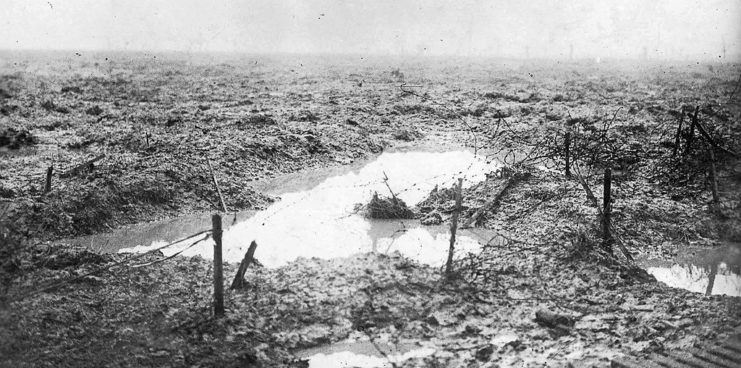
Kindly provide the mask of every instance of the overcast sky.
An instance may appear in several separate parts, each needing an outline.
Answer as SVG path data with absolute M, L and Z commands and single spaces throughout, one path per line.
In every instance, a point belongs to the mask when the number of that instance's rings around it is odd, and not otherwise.
M 493 1 L 387 0 L 350 1 L 330 0 L 76 0 L 2 0 L 0 7 L 0 49 L 133 50 L 147 50 L 271 52 L 312 52 L 435 55 L 439 54 L 550 57 L 568 57 L 572 44 L 575 57 L 641 57 L 645 46 L 648 56 L 678 58 L 692 57 L 719 58 L 725 43 L 728 57 L 741 55 L 741 0 L 579 0 L 557 1 L 533 0 Z

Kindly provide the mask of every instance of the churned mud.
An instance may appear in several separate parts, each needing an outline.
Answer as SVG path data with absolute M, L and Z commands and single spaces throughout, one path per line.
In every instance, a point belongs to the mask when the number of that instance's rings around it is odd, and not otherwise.
M 0 366 L 323 366 L 342 360 L 361 366 L 609 366 L 613 359 L 682 349 L 724 338 L 741 324 L 740 169 L 736 153 L 741 137 L 737 66 L 584 64 L 580 65 L 517 63 L 504 60 L 440 62 L 250 57 L 219 60 L 179 59 L 175 56 L 121 55 L 69 59 L 69 69 L 43 60 L 64 56 L 21 54 L 1 58 L 0 177 L 3 282 L 0 318 Z M 228 212 L 224 215 L 225 280 L 228 287 L 251 240 L 257 241 L 256 264 L 247 269 L 244 289 L 226 290 L 226 316 L 212 317 L 212 241 L 206 232 L 202 243 L 182 242 L 155 252 L 151 250 L 211 227 L 208 213 L 222 209 L 213 178 L 217 179 Z M 602 205 L 604 169 L 611 168 L 611 253 L 607 251 L 595 202 Z M 695 111 L 716 146 L 712 161 L 699 137 L 692 144 L 687 123 Z M 452 274 L 444 275 L 453 214 L 459 215 Z M 565 134 L 569 133 L 571 176 L 565 176 Z M 456 206 L 456 183 L 463 178 L 461 207 Z M 713 195 L 710 163 L 715 164 L 716 199 Z M 387 211 L 366 216 L 374 203 Z M 49 191 L 44 176 L 53 165 Z

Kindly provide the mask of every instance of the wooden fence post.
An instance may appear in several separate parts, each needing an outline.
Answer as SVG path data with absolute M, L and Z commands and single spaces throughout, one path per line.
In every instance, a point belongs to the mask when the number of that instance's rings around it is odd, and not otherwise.
M 713 203 L 717 206 L 720 201 L 718 191 L 718 184 L 716 168 L 715 163 L 715 159 L 714 148 L 708 143 L 706 146 L 708 150 L 710 158 L 710 168 L 709 166 L 711 177 L 711 188 L 713 199 Z
M 565 149 L 565 173 L 566 177 L 571 177 L 570 166 L 570 148 L 571 134 L 572 133 L 568 132 L 565 135 L 565 143 L 564 141 Z
M 230 289 L 241 289 L 244 285 L 244 276 L 248 267 L 249 267 L 250 263 L 254 262 L 254 254 L 256 250 L 257 244 L 253 239 L 243 259 L 240 264 L 237 274 L 236 274 L 230 287 Z
M 224 202 L 223 198 L 218 182 L 214 173 L 213 168 L 208 157 L 206 157 L 207 162 L 212 179 L 214 185 L 217 192 L 222 209 L 224 213 L 228 212 Z
M 224 290 L 223 279 L 222 252 L 222 227 L 221 216 L 215 213 L 212 217 L 212 226 L 213 224 L 212 234 L 214 241 L 214 312 L 215 316 L 224 316 L 224 299 L 223 294 Z
M 678 151 L 680 145 L 681 131 L 683 125 L 684 117 L 684 112 L 685 110 L 683 106 L 680 111 L 680 115 L 678 127 L 675 136 L 675 140 L 672 157 L 675 157 Z
M 687 141 L 684 154 L 686 155 L 690 152 L 692 144 L 694 139 L 694 135 L 695 127 L 697 124 L 698 115 L 699 111 L 699 106 L 696 106 L 694 113 L 692 117 L 689 134 L 687 138 Z
M 463 178 L 459 178 L 457 188 L 456 187 L 455 209 L 453 213 L 451 224 L 451 233 L 449 251 L 447 260 L 446 265 L 446 277 L 449 281 L 452 275 L 452 265 L 454 252 L 454 248 L 456 237 L 456 233 L 458 222 L 462 201 L 462 190 Z
M 51 191 L 52 180 L 53 170 L 53 164 L 48 167 L 46 174 L 46 180 L 45 185 L 44 192 L 47 193 Z
M 606 168 L 604 173 L 603 190 L 603 215 L 602 222 L 603 244 L 604 249 L 610 254 L 612 254 L 612 239 L 610 231 L 611 221 L 611 168 Z

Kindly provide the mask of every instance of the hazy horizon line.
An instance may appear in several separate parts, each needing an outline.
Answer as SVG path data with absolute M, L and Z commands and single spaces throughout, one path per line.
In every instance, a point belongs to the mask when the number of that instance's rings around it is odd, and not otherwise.
M 400 52 L 391 53 L 369 52 L 356 52 L 286 51 L 268 51 L 220 50 L 210 50 L 152 49 L 93 49 L 77 48 L 73 49 L 67 48 L 22 48 L 16 49 L 8 48 L 0 48 L 0 53 L 68 53 L 83 57 L 83 53 L 92 54 L 100 54 L 109 53 L 113 54 L 194 55 L 202 56 L 215 55 L 260 56 L 308 56 L 319 57 L 323 56 L 364 57 L 411 58 L 415 59 L 434 58 L 487 59 L 504 59 L 520 61 L 567 61 L 580 62 L 589 61 L 598 63 L 612 61 L 668 62 L 710 62 L 736 64 L 741 62 L 741 52 L 728 55 L 724 58 L 717 55 L 711 56 L 705 53 L 701 54 L 687 55 L 680 57 L 641 57 L 633 55 L 615 56 L 584 55 L 572 57 L 559 55 L 549 56 L 538 55 L 534 56 L 485 54 L 424 53 Z

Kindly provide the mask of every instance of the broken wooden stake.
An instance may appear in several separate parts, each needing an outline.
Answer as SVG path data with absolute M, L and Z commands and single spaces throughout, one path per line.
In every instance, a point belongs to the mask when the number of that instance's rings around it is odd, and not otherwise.
M 565 140 L 564 144 L 565 150 L 565 173 L 566 177 L 571 177 L 570 166 L 570 146 L 571 134 L 572 133 L 568 132 L 565 135 Z
M 696 106 L 692 119 L 689 132 L 686 141 L 687 141 L 684 153 L 686 155 L 690 152 L 694 139 L 694 135 L 695 127 L 697 124 L 698 115 L 699 111 L 699 106 Z
M 581 174 L 577 166 L 576 176 L 583 188 L 586 193 L 588 199 L 597 210 L 599 217 L 601 222 L 604 218 L 604 213 L 603 208 L 599 205 L 597 200 L 592 191 L 589 187 L 584 178 Z M 618 233 L 610 231 L 611 240 L 610 244 L 615 243 L 619 248 L 628 261 L 632 262 L 634 261 L 633 257 L 623 243 L 623 242 L 617 234 Z M 607 226 L 608 230 L 609 230 L 611 226 L 608 222 Z M 602 226 L 606 225 L 602 221 Z M 610 251 L 612 248 L 610 245 Z
M 481 215 L 488 211 L 496 204 L 515 181 L 515 177 L 510 177 L 494 197 L 494 198 L 486 203 L 481 207 L 468 219 L 459 227 L 463 229 L 470 228 L 476 222 Z
M 611 168 L 606 168 L 604 173 L 603 188 L 603 201 L 602 222 L 603 244 L 604 249 L 610 254 L 612 254 L 612 237 L 610 233 L 611 209 Z
M 718 205 L 720 201 L 718 191 L 718 184 L 716 168 L 715 163 L 715 159 L 714 148 L 710 144 L 706 144 L 707 149 L 709 153 L 710 159 L 710 165 L 709 169 L 710 173 L 711 189 L 713 198 L 713 202 L 715 206 L 719 206 Z
M 738 157 L 737 153 L 727 148 L 720 145 L 711 137 L 707 131 L 703 126 L 698 120 L 695 125 L 697 129 L 700 133 L 702 137 L 704 137 L 707 142 L 714 148 L 722 151 L 729 155 L 734 157 Z
M 44 193 L 47 193 L 51 191 L 52 180 L 53 170 L 53 164 L 48 167 L 46 174 L 46 179 L 45 184 Z
M 711 266 L 711 268 L 708 280 L 708 284 L 706 288 L 705 295 L 707 296 L 711 296 L 714 287 L 715 281 L 718 271 L 719 264 L 714 262 Z
M 224 202 L 222 194 L 213 170 L 212 166 L 208 157 L 206 157 L 207 162 L 212 179 L 214 185 L 218 195 L 223 212 L 226 213 L 228 212 Z
M 214 316 L 224 316 L 223 276 L 222 253 L 222 227 L 221 216 L 215 213 L 212 217 L 212 234 L 214 241 Z
M 462 188 L 463 178 L 458 178 L 458 184 L 456 189 L 455 208 L 452 216 L 451 227 L 451 235 L 450 239 L 449 252 L 446 264 L 446 277 L 449 281 L 452 276 L 452 266 L 454 251 L 454 247 L 456 239 L 456 233 L 458 222 L 458 218 L 461 210 L 462 198 Z
M 102 159 L 107 155 L 102 154 L 77 166 L 60 175 L 61 179 L 62 178 L 70 177 L 76 175 L 81 171 L 86 168 L 90 169 L 91 172 L 94 168 L 94 163 Z
M 679 115 L 679 122 L 677 130 L 675 136 L 675 140 L 672 157 L 675 157 L 678 151 L 680 144 L 681 140 L 681 132 L 683 124 L 684 116 L 684 107 L 682 107 L 682 108 Z
M 567 315 L 559 314 L 543 309 L 541 309 L 535 312 L 535 321 L 539 324 L 552 329 L 560 335 L 566 335 L 570 333 L 570 329 L 575 325 L 575 319 Z
M 244 276 L 246 271 L 249 266 L 254 260 L 254 255 L 257 245 L 256 241 L 252 241 L 243 259 L 240 264 L 239 268 L 235 276 L 231 285 L 230 289 L 241 289 L 244 285 Z
M 398 205 L 398 200 L 395 194 L 388 183 L 388 178 L 385 172 L 385 171 L 383 172 L 384 178 L 384 182 L 388 189 L 391 195 L 394 202 L 394 203 Z

